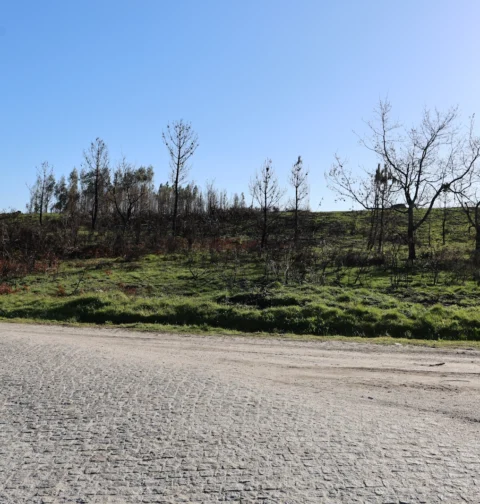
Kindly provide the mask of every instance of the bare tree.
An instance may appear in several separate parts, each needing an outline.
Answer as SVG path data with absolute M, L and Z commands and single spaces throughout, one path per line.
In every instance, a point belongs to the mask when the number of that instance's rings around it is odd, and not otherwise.
M 480 196 L 476 190 L 468 195 L 464 195 L 458 199 L 460 200 L 461 207 L 468 219 L 470 226 L 474 228 L 475 232 L 475 253 L 480 256 Z
M 336 155 L 335 161 L 327 175 L 327 179 L 329 183 L 329 187 L 337 193 L 342 200 L 349 199 L 369 212 L 371 217 L 368 245 L 370 249 L 377 243 L 378 248 L 378 252 L 382 252 L 385 232 L 385 213 L 388 208 L 392 207 L 393 200 L 393 178 L 392 174 L 385 165 L 378 164 L 376 170 L 364 171 L 363 176 L 355 176 L 348 168 L 346 162 Z
M 46 160 L 41 165 L 40 169 L 37 168 L 37 178 L 35 184 L 31 187 L 29 187 L 30 193 L 30 198 L 29 211 L 38 214 L 40 226 L 43 224 L 43 215 L 48 212 L 51 199 L 54 194 L 55 188 L 55 179 L 52 168 Z
M 383 168 L 379 162 L 372 180 L 374 189 L 373 194 L 373 207 L 371 223 L 371 230 L 369 240 L 369 247 L 372 249 L 376 241 L 377 247 L 378 254 L 382 252 L 386 226 L 385 219 L 386 210 L 392 205 L 392 174 L 384 164 Z
M 208 215 L 214 215 L 219 207 L 219 197 L 218 190 L 215 188 L 214 181 L 206 181 L 206 206 L 207 204 L 206 210 Z
M 405 205 L 404 209 L 397 205 L 397 210 L 406 214 L 408 219 L 407 231 L 408 259 L 413 261 L 416 257 L 415 233 L 427 220 L 438 198 L 469 174 L 480 154 L 480 140 L 473 135 L 473 122 L 467 134 L 458 124 L 458 112 L 455 107 L 444 113 L 425 110 L 420 125 L 408 129 L 391 120 L 391 104 L 387 101 L 381 101 L 377 110 L 375 120 L 368 123 L 371 135 L 360 140 L 362 144 L 377 155 L 383 163 L 391 176 L 393 197 Z M 350 194 L 355 194 L 357 190 L 344 173 L 342 165 L 337 163 L 336 171 L 337 179 L 341 181 L 342 189 Z M 360 203 L 364 200 L 366 183 L 360 183 L 355 200 Z M 415 211 L 419 208 L 426 208 L 422 214 Z
M 447 225 L 449 218 L 451 208 L 452 200 L 452 191 L 446 191 L 441 195 L 440 200 L 440 204 L 442 211 L 442 243 L 444 247 L 446 244 L 447 229 Z
M 294 242 L 297 246 L 299 234 L 299 213 L 309 195 L 308 176 L 309 174 L 308 169 L 304 168 L 301 156 L 298 156 L 297 162 L 292 166 L 289 181 L 294 189 L 293 209 L 294 211 Z
M 162 134 L 163 141 L 168 151 L 170 158 L 170 166 L 171 172 L 170 176 L 174 193 L 174 201 L 172 225 L 172 233 L 175 238 L 177 231 L 178 201 L 180 185 L 186 181 L 189 169 L 188 162 L 195 152 L 198 146 L 198 135 L 194 132 L 190 123 L 186 123 L 182 119 L 167 125 L 167 129 Z
M 109 161 L 108 148 L 102 139 L 96 137 L 96 140 L 90 144 L 88 151 L 84 151 L 84 160 L 85 166 L 82 175 L 84 185 L 87 191 L 92 198 L 90 211 L 91 215 L 91 224 L 92 230 L 95 230 L 100 207 L 107 190 L 109 183 Z
M 467 219 L 469 224 L 475 230 L 475 253 L 478 259 L 480 256 L 480 169 L 477 164 L 469 173 L 468 176 L 459 181 L 452 187 L 452 191 L 455 195 L 455 197 Z
M 415 233 L 428 218 L 437 200 L 443 193 L 468 176 L 480 154 L 480 140 L 473 135 L 473 117 L 467 135 L 458 124 L 458 110 L 454 108 L 444 113 L 425 110 L 420 126 L 407 129 L 391 121 L 391 106 L 389 102 L 380 102 L 375 123 L 368 123 L 372 134 L 369 140 L 363 141 L 364 145 L 377 154 L 384 162 L 392 174 L 396 190 L 405 204 L 408 219 L 407 232 L 407 239 L 409 251 L 408 258 L 413 261 L 416 257 Z M 414 212 L 419 207 L 427 210 L 421 214 Z
M 261 248 L 264 249 L 266 245 L 270 229 L 270 215 L 273 209 L 279 204 L 284 192 L 279 186 L 277 177 L 272 166 L 272 161 L 268 158 L 264 163 L 260 171 L 256 173 L 255 177 L 250 183 L 250 190 L 253 201 L 259 205 L 262 217 L 261 224 Z

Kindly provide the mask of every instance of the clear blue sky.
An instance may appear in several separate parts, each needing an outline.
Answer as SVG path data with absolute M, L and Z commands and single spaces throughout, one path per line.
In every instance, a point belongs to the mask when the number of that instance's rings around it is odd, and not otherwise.
M 215 180 L 217 186 L 232 191 L 248 191 L 249 179 L 267 156 L 272 159 L 282 183 L 286 185 L 289 169 L 300 153 L 311 172 L 311 207 L 315 210 L 323 197 L 322 209 L 335 209 L 334 196 L 325 187 L 324 173 L 330 166 L 336 151 L 348 157 L 353 167 L 375 161 L 358 146 L 353 130 L 361 133 L 378 100 L 388 95 L 396 115 L 409 125 L 417 121 L 424 106 L 443 108 L 458 104 L 465 117 L 480 110 L 479 30 L 480 4 L 477 0 L 201 0 L 61 0 L 4 0 L 0 5 L 0 208 L 24 208 L 29 195 L 25 184 L 34 180 L 36 166 L 46 159 L 54 166 L 56 175 L 66 174 L 82 162 L 82 152 L 97 135 L 108 144 L 113 163 L 123 154 L 133 163 L 154 165 L 157 184 L 168 179 L 168 159 L 160 136 L 167 122 L 181 118 L 192 122 L 201 144 L 193 160 L 191 178 L 203 186 L 206 180 Z

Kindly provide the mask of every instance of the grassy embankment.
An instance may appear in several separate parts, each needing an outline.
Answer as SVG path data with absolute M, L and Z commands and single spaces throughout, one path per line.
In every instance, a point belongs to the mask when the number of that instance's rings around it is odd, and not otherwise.
M 349 266 L 334 260 L 319 274 L 322 256 L 329 247 L 359 253 L 364 246 L 365 215 L 348 213 L 317 214 L 322 223 L 319 233 L 325 233 L 325 246 L 317 250 L 320 260 L 303 282 L 283 282 L 284 276 L 270 273 L 268 283 L 264 280 L 265 263 L 253 253 L 235 256 L 219 253 L 213 254 L 197 252 L 193 257 L 180 254 L 159 255 L 151 254 L 134 261 L 114 259 L 73 260 L 61 262 L 59 266 L 10 281 L 0 298 L 0 317 L 4 319 L 23 319 L 62 322 L 125 325 L 150 329 L 162 326 L 180 326 L 189 331 L 272 333 L 327 336 L 338 335 L 357 337 L 385 337 L 433 340 L 480 340 L 480 288 L 476 280 L 476 268 L 464 272 L 469 250 L 472 245 L 465 223 L 452 225 L 445 248 L 440 242 L 441 215 L 438 210 L 429 228 L 425 227 L 420 238 L 419 256 L 425 256 L 414 269 L 407 270 L 402 266 L 392 267 L 393 262 L 378 266 Z M 432 252 L 443 258 L 439 267 L 432 258 Z M 328 229 L 335 230 L 335 237 L 326 234 Z

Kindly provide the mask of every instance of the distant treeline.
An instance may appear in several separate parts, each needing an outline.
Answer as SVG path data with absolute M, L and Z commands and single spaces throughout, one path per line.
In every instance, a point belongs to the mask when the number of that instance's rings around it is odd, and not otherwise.
M 290 247 L 297 253 L 300 249 L 316 246 L 332 234 L 322 231 L 322 222 L 308 211 L 309 186 L 308 173 L 300 156 L 292 165 L 288 182 L 294 197 L 284 202 L 285 189 L 278 180 L 271 160 L 267 159 L 250 180 L 248 195 L 241 193 L 230 196 L 210 182 L 204 189 L 188 181 L 190 163 L 199 144 L 197 135 L 190 124 L 181 120 L 167 125 L 162 137 L 170 158 L 169 181 L 154 187 L 154 171 L 152 166 L 135 166 L 124 158 L 112 167 L 106 143 L 98 137 L 84 152 L 80 170 L 74 168 L 67 177 L 56 178 L 52 167 L 45 160 L 37 170 L 37 178 L 30 187 L 29 218 L 17 218 L 12 227 L 3 219 L 3 257 L 16 253 L 37 256 L 49 252 L 62 255 L 81 254 L 96 248 L 115 255 L 127 255 L 136 251 L 185 248 L 189 250 L 199 244 L 224 239 L 249 242 L 252 249 L 261 254 L 268 250 Z M 449 226 L 457 225 L 447 217 L 456 206 L 463 215 L 462 232 L 473 231 L 471 250 L 480 255 L 480 139 L 474 133 L 473 118 L 467 128 L 460 124 L 457 109 L 451 109 L 445 113 L 425 111 L 419 125 L 409 129 L 391 121 L 391 105 L 381 101 L 374 119 L 369 125 L 371 135 L 361 139 L 362 144 L 375 153 L 379 162 L 372 170 L 364 170 L 360 176 L 348 169 L 346 164 L 338 155 L 326 175 L 328 186 L 342 198 L 350 200 L 363 211 L 363 247 L 381 256 L 389 242 L 405 246 L 408 261 L 415 262 L 420 237 L 431 229 L 432 213 L 436 207 L 441 220 L 441 243 L 446 246 Z

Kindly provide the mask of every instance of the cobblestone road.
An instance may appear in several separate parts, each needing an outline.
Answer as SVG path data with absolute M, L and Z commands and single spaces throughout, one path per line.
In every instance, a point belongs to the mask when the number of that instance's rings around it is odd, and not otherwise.
M 106 331 L 0 324 L 0 503 L 141 503 L 199 502 L 326 503 L 480 503 L 480 423 L 470 419 L 407 404 L 408 394 L 416 393 L 410 387 L 391 404 L 362 394 L 366 389 L 318 374 L 317 386 L 306 386 L 305 380 L 293 380 L 285 369 L 268 376 L 262 363 L 229 362 L 222 350 L 225 339 L 168 337 L 168 341 L 161 344 L 162 336 L 125 335 Z M 302 350 L 302 343 L 286 344 L 276 341 L 273 356 Z M 239 353 L 261 353 L 260 344 L 243 339 Z M 235 359 L 231 346 L 224 352 Z M 255 373 L 256 366 L 263 367 L 263 375 Z M 471 401 L 480 401 L 474 390 Z

